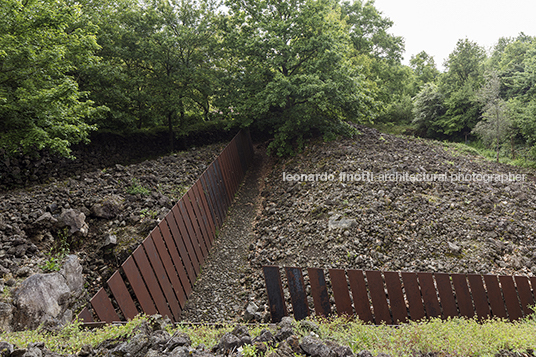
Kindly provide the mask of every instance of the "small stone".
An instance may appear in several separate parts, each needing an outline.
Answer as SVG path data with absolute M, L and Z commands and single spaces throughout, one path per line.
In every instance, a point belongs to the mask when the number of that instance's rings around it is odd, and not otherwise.
M 451 253 L 457 255 L 461 253 L 462 249 L 461 247 L 456 244 L 451 242 L 447 242 L 448 246 L 449 249 Z
M 117 245 L 117 238 L 116 236 L 111 234 L 107 234 L 105 237 L 102 247 L 104 248 L 108 248 L 113 247 Z
M 220 349 L 225 353 L 231 352 L 235 350 L 239 347 L 240 347 L 241 343 L 240 339 L 236 336 L 230 333 L 225 333 L 222 337 L 220 341 Z
M 244 320 L 245 322 L 249 322 L 255 319 L 255 316 L 258 310 L 258 306 L 253 302 L 249 302 L 245 312 L 244 315 Z

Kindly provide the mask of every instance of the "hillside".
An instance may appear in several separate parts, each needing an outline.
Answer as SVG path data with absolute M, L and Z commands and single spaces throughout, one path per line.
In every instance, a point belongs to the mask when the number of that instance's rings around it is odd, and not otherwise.
M 459 151 L 452 145 L 418 139 L 387 135 L 366 127 L 358 127 L 362 134 L 354 138 L 329 143 L 319 142 L 309 145 L 303 153 L 295 157 L 279 160 L 266 180 L 261 213 L 255 222 L 255 238 L 249 258 L 251 267 L 258 275 L 245 287 L 255 290 L 257 299 L 266 304 L 260 267 L 264 265 L 391 270 L 400 271 L 488 273 L 532 275 L 536 273 L 535 237 L 536 233 L 536 194 L 533 172 L 485 160 L 481 157 Z M 297 174 L 333 174 L 333 180 L 307 176 L 300 177 L 299 181 L 289 181 L 288 176 Z M 362 175 L 366 180 L 348 181 L 351 173 Z M 525 181 L 508 181 L 514 175 Z M 347 173 L 346 179 L 338 180 L 341 172 Z M 408 181 L 412 176 L 420 181 Z M 511 175 L 509 176 L 477 176 L 484 175 Z M 484 178 L 493 180 L 484 183 Z

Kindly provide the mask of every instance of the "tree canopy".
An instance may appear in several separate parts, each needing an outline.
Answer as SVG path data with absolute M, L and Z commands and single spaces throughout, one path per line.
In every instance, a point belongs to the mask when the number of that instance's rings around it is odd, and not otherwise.
M 80 25 L 81 8 L 63 0 L 31 0 L 22 2 L 17 0 L 4 0 L 0 8 L 0 119 L 0 146 L 9 152 L 26 152 L 38 149 L 47 148 L 64 155 L 69 155 L 71 144 L 86 140 L 90 131 L 97 129 L 86 120 L 99 113 L 104 107 L 95 107 L 86 92 L 80 91 L 75 75 L 76 69 L 94 65 L 98 60 L 94 53 L 98 48 L 95 36 L 96 29 L 90 24 Z
M 394 23 L 377 9 L 373 0 L 292 0 L 283 2 L 274 0 L 248 0 L 219 2 L 212 0 L 4 0 L 0 7 L 0 149 L 10 154 L 48 149 L 69 157 L 71 144 L 87 141 L 92 130 L 106 130 L 124 133 L 142 130 L 168 130 L 171 145 L 175 137 L 200 128 L 216 127 L 221 128 L 251 127 L 271 135 L 270 151 L 279 155 L 291 154 L 302 149 L 309 137 L 321 136 L 327 140 L 356 133 L 351 123 L 371 123 L 404 127 L 418 135 L 434 138 L 457 140 L 479 139 L 484 145 L 491 146 L 486 125 L 493 122 L 488 101 L 483 101 L 481 94 L 491 83 L 485 73 L 496 73 L 497 102 L 508 116 L 510 145 L 532 146 L 536 144 L 536 43 L 533 36 L 522 34 L 515 38 L 500 38 L 491 52 L 469 39 L 460 39 L 446 61 L 443 73 L 437 69 L 435 59 L 424 51 L 410 56 L 409 65 L 403 64 L 404 38 L 390 32 Z

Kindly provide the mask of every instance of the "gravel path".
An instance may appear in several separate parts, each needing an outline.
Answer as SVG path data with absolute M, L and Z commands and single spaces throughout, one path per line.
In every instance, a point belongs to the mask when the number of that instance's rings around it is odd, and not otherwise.
M 261 203 L 261 193 L 264 186 L 264 179 L 271 169 L 272 159 L 266 156 L 264 149 L 256 149 L 254 163 L 248 172 L 232 206 L 229 210 L 227 218 L 215 242 L 210 255 L 206 261 L 198 278 L 192 294 L 182 314 L 183 321 L 196 322 L 220 322 L 237 320 L 241 318 L 249 302 L 254 300 L 255 296 L 245 288 L 253 273 L 248 262 L 248 256 L 255 240 L 253 229 L 256 216 L 260 213 Z

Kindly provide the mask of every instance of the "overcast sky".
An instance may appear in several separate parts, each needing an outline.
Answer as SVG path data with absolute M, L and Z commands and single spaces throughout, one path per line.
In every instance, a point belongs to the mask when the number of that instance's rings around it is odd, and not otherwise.
M 443 62 L 454 49 L 458 40 L 466 38 L 479 44 L 487 49 L 495 44 L 500 37 L 516 37 L 521 31 L 527 35 L 536 36 L 536 0 L 375 0 L 375 7 L 395 23 L 389 32 L 405 39 L 405 51 L 403 63 L 408 65 L 410 57 L 424 50 L 434 57 L 435 62 L 439 69 L 443 71 Z

